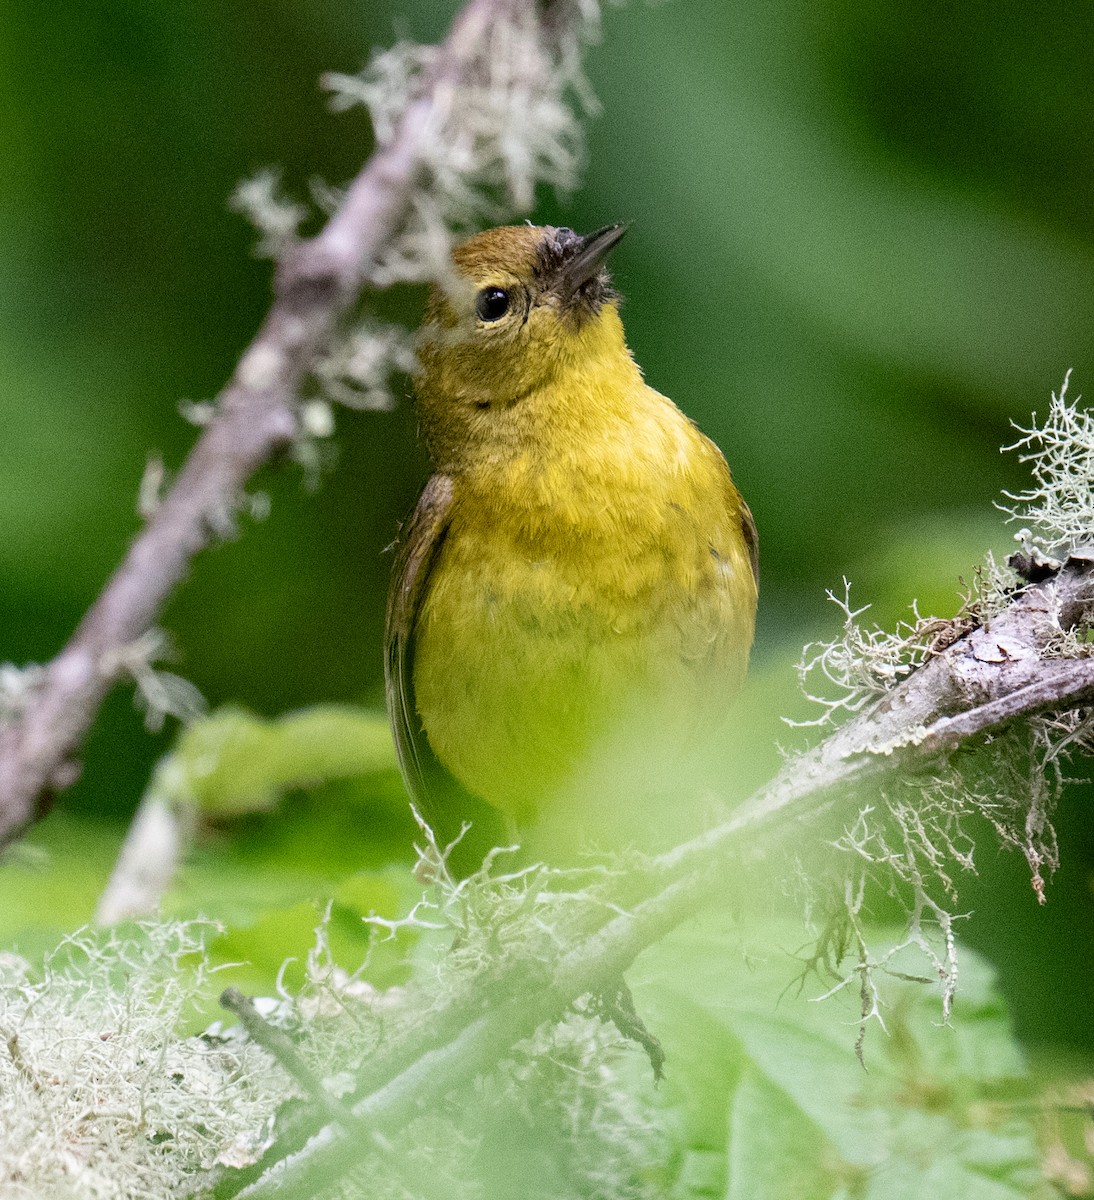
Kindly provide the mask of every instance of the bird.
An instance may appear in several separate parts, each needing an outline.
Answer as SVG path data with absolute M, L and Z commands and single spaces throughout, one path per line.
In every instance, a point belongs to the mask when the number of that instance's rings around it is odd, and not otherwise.
M 386 695 L 395 745 L 407 790 L 422 812 L 435 815 L 457 797 L 501 817 L 507 835 L 559 862 L 588 849 L 656 848 L 687 756 L 724 721 L 745 676 L 753 636 L 759 577 L 756 526 L 719 449 L 673 402 L 648 385 L 625 340 L 619 300 L 604 261 L 627 230 L 617 223 L 583 236 L 568 228 L 525 224 L 487 229 L 452 250 L 450 272 L 430 289 L 417 343 L 413 385 L 417 418 L 433 472 L 398 540 L 386 618 Z

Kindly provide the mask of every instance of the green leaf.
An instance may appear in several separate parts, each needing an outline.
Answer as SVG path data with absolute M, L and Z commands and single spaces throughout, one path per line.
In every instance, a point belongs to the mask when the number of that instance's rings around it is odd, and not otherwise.
M 236 707 L 227 707 L 187 727 L 166 763 L 171 788 L 191 799 L 205 815 L 225 817 L 273 808 L 284 792 L 322 781 L 398 770 L 387 717 L 381 712 L 334 705 L 312 707 L 268 722 Z
M 867 1076 L 856 1060 L 853 1047 L 853 1030 L 840 1020 L 827 1037 L 811 1029 L 812 1021 L 799 1019 L 794 1004 L 784 1001 L 785 1014 L 762 1016 L 740 1010 L 728 1014 L 727 1030 L 739 1040 L 745 1059 L 756 1072 L 778 1089 L 800 1114 L 822 1132 L 845 1163 L 867 1168 L 885 1159 L 885 1145 L 891 1134 L 891 1114 L 886 1107 L 869 1105 L 864 1094 Z
M 824 1140 L 816 1128 L 787 1096 L 752 1066 L 743 1071 L 732 1099 L 729 1115 L 730 1137 L 727 1155 L 728 1188 L 725 1193 L 726 1200 L 825 1200 L 832 1195 L 833 1180 L 824 1163 Z
M 709 919 L 666 939 L 641 957 L 630 976 L 638 1008 L 667 1049 L 665 1100 L 679 1138 L 675 1197 L 719 1196 L 729 1200 L 824 1200 L 839 1196 L 881 1200 L 937 1200 L 941 1195 L 1003 1200 L 1043 1195 L 1034 1128 L 1010 1102 L 1027 1098 L 1033 1089 L 988 966 L 970 950 L 961 950 L 961 986 L 950 1026 L 940 1024 L 940 997 L 930 985 L 880 978 L 887 1033 L 874 1025 L 866 1042 L 866 1069 L 857 1060 L 858 994 L 849 988 L 817 1004 L 800 985 L 801 961 L 777 947 L 802 940 L 793 926 L 771 923 L 749 938 L 761 947 L 743 959 L 741 931 Z M 872 941 L 880 947 L 891 941 L 891 931 L 877 930 Z M 904 951 L 895 960 L 898 971 L 915 968 Z

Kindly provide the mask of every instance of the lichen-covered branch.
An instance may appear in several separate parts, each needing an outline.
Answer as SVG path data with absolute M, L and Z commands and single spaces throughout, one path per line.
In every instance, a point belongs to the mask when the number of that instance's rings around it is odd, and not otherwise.
M 609 880 L 604 893 L 615 900 L 570 929 L 570 948 L 548 964 L 541 953 L 510 953 L 490 971 L 489 993 L 460 991 L 430 1011 L 428 1022 L 376 1049 L 360 1076 L 352 1113 L 377 1131 L 397 1127 L 416 1111 L 491 1068 L 519 1041 L 545 1022 L 556 1020 L 581 996 L 610 985 L 645 948 L 709 904 L 720 879 L 739 874 L 745 864 L 772 853 L 782 837 L 824 813 L 835 826 L 853 823 L 859 783 L 883 777 L 898 779 L 938 770 L 952 752 L 1018 721 L 1094 703 L 1094 658 L 1054 658 L 1051 652 L 1065 631 L 1094 622 L 1094 567 L 1081 558 L 1070 558 L 1054 577 L 1017 591 L 1007 608 L 940 651 L 876 703 L 812 750 L 792 759 L 778 776 L 718 827 L 649 863 L 649 869 Z M 298 1122 L 282 1136 L 258 1170 L 223 1181 L 216 1194 L 258 1200 L 310 1193 L 351 1167 L 360 1150 L 330 1126 L 319 1137 L 318 1123 Z
M 1019 592 L 1007 608 L 933 656 L 901 683 L 810 751 L 793 759 L 776 777 L 745 804 L 726 825 L 666 856 L 677 867 L 709 852 L 738 829 L 789 817 L 799 802 L 811 809 L 825 792 L 883 774 L 907 774 L 928 769 L 931 763 L 976 737 L 1047 710 L 1078 707 L 1094 702 L 1094 657 L 1052 657 L 1052 649 L 1068 629 L 1089 624 L 1094 617 L 1094 563 L 1073 556 L 1053 577 Z
M 133 648 L 145 645 L 165 602 L 187 573 L 194 556 L 232 525 L 247 482 L 260 466 L 310 434 L 298 402 L 303 384 L 316 373 L 341 320 L 365 283 L 397 279 L 409 256 L 418 278 L 445 260 L 449 229 L 483 210 L 486 189 L 506 206 L 528 204 L 536 178 L 563 181 L 575 158 L 575 119 L 562 102 L 561 92 L 577 82 L 572 60 L 590 21 L 590 5 L 564 0 L 468 0 L 443 45 L 419 56 L 418 69 L 370 93 L 379 147 L 345 192 L 321 234 L 292 246 L 279 263 L 274 304 L 223 393 L 187 461 L 63 651 L 41 671 L 37 671 L 0 722 L 0 846 L 12 840 L 33 818 L 44 795 L 70 784 L 79 771 L 74 760 L 106 694 L 121 676 L 132 673 Z

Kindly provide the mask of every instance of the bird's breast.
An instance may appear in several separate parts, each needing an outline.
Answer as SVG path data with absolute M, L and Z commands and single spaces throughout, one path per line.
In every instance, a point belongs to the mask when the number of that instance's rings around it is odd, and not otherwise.
M 415 634 L 414 686 L 418 710 L 434 753 L 465 786 L 520 822 L 534 815 L 554 793 L 575 786 L 598 757 L 618 764 L 666 755 L 722 715 L 742 680 L 752 636 L 755 589 L 732 486 L 719 453 L 687 425 L 694 439 L 686 456 L 663 452 L 643 457 L 632 441 L 613 453 L 594 455 L 586 467 L 571 459 L 553 464 L 517 456 L 457 482 L 452 518 L 428 585 Z

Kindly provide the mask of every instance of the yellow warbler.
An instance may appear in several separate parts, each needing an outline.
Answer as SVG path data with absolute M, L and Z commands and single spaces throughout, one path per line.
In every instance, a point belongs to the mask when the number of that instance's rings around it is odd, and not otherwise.
M 583 237 L 566 228 L 519 226 L 487 230 L 454 250 L 452 278 L 432 289 L 420 337 L 416 406 L 434 471 L 401 538 L 388 609 L 387 678 L 389 709 L 405 781 L 428 814 L 460 788 L 499 810 L 512 830 L 555 856 L 581 846 L 655 842 L 665 796 L 682 759 L 723 717 L 747 670 L 757 596 L 757 540 L 751 514 L 734 485 L 721 453 L 672 402 L 645 384 L 628 347 L 604 259 L 626 230 L 617 224 Z

